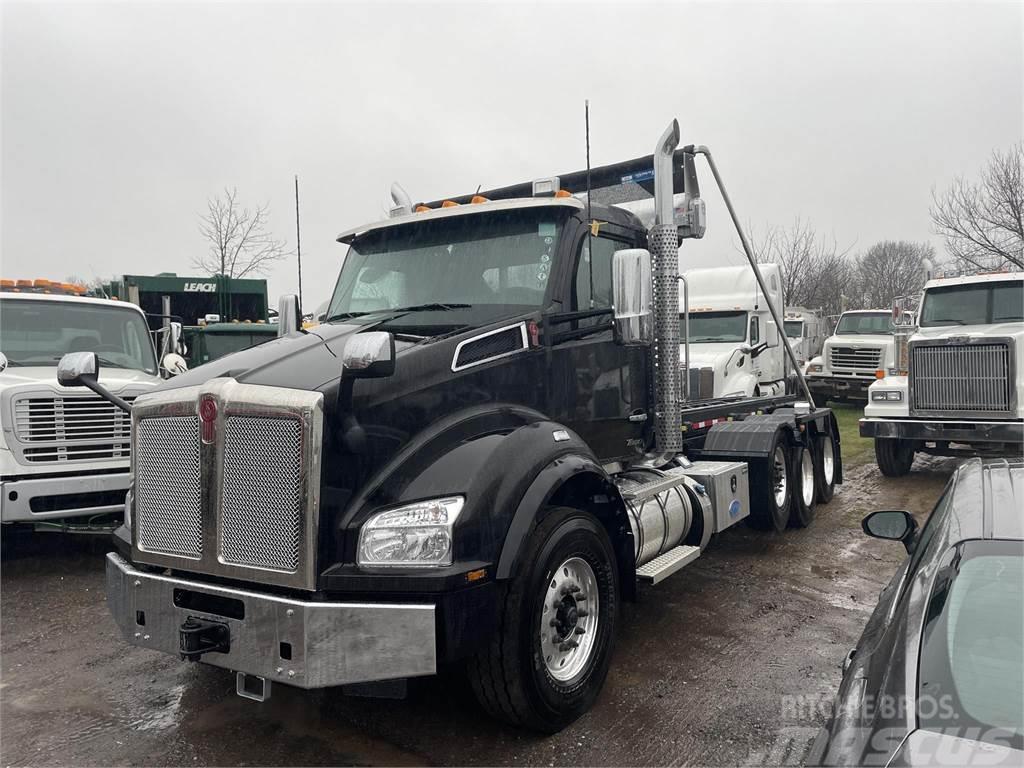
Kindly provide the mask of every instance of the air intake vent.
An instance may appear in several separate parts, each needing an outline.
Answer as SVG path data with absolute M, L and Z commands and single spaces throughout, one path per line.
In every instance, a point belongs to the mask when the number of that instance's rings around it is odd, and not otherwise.
M 525 322 L 519 324 L 489 332 L 462 342 L 457 347 L 452 367 L 453 372 L 514 354 L 528 347 Z

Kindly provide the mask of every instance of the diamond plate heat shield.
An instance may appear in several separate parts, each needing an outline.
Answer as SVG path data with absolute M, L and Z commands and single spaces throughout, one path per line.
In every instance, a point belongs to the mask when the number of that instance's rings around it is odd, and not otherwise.
M 679 407 L 680 381 L 679 346 L 678 234 L 674 224 L 660 224 L 651 228 L 648 240 L 652 258 L 655 339 L 653 356 L 656 410 L 655 439 L 659 451 L 680 451 L 682 447 L 681 418 Z

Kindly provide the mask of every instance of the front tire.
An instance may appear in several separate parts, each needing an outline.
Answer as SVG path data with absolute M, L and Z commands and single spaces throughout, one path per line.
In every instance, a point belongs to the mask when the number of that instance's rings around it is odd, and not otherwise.
M 888 477 L 902 477 L 908 473 L 913 463 L 915 451 L 913 443 L 907 440 L 887 438 L 876 438 L 874 443 L 876 462 L 882 474 Z
M 557 733 L 590 709 L 604 682 L 611 659 L 617 621 L 619 593 L 618 572 L 612 543 L 601 523 L 581 510 L 558 507 L 549 509 L 524 547 L 519 573 L 503 587 L 498 629 L 486 645 L 469 662 L 469 678 L 478 700 L 491 715 L 510 724 L 546 733 Z

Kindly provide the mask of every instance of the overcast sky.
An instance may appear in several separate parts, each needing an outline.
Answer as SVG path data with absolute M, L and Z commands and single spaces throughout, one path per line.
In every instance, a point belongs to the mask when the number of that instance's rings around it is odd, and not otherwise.
M 270 203 L 273 231 L 295 245 L 293 175 L 300 176 L 304 289 L 307 311 L 329 296 L 345 249 L 333 240 L 345 228 L 383 217 L 391 181 L 399 180 L 415 199 L 436 199 L 585 167 L 583 103 L 590 98 L 592 163 L 598 165 L 650 153 L 669 119 L 679 117 L 683 141 L 712 147 L 741 217 L 759 227 L 789 224 L 796 215 L 856 252 L 883 238 L 940 241 L 931 234 L 927 212 L 932 186 L 944 187 L 956 174 L 974 175 L 994 148 L 1005 148 L 1024 136 L 1024 4 L 845 4 L 505 5 L 201 4 L 4 4 L 2 8 L 2 265 L 3 277 L 85 277 L 166 271 L 189 274 L 192 257 L 206 247 L 196 227 L 209 197 L 228 185 L 248 204 Z M 741 262 L 735 237 L 707 172 L 702 175 L 709 220 L 707 238 L 683 246 L 683 266 Z M 297 290 L 296 265 L 289 261 L 269 274 L 271 296 Z

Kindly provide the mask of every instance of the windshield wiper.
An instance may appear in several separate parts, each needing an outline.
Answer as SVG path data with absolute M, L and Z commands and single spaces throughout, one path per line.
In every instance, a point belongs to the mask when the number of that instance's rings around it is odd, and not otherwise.
M 325 322 L 329 322 L 333 321 L 353 318 L 371 314 L 371 311 L 356 311 L 352 312 L 346 312 L 333 315 L 326 318 Z M 374 310 L 374 312 L 382 312 L 388 310 Z
M 98 361 L 104 365 L 115 368 L 122 369 L 126 369 L 127 366 L 120 364 L 109 359 L 98 355 L 97 356 Z
M 471 308 L 472 304 L 460 303 L 441 303 L 428 303 L 395 308 L 389 311 L 400 312 L 431 311 L 448 311 L 458 309 Z

